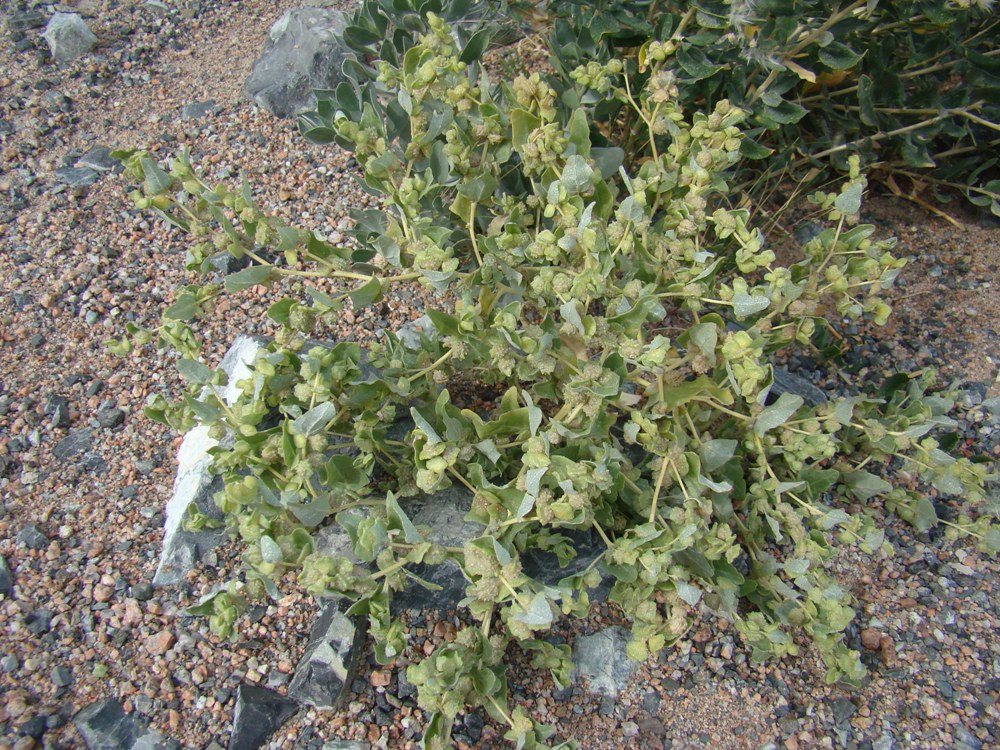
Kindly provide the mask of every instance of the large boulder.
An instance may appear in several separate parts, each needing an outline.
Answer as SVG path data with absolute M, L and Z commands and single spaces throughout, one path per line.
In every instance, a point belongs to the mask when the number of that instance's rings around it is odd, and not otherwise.
M 318 102 L 312 90 L 333 88 L 342 81 L 342 66 L 345 52 L 336 39 L 346 26 L 346 18 L 343 13 L 325 8 L 306 7 L 289 10 L 271 27 L 263 54 L 255 63 L 244 87 L 245 94 L 258 106 L 281 118 L 285 118 L 314 108 Z
M 61 62 L 69 62 L 89 52 L 97 44 L 97 39 L 79 14 L 73 13 L 57 13 L 52 16 L 47 25 L 43 36 L 49 45 L 51 53 L 54 59 Z

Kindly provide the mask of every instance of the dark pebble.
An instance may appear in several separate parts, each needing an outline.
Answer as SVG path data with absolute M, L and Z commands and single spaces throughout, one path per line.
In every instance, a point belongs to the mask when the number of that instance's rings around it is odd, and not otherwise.
M 123 424 L 125 417 L 125 413 L 120 409 L 116 407 L 109 407 L 111 408 L 101 409 L 97 413 L 96 418 L 101 427 L 106 428 L 113 428 Z
M 132 596 L 139 601 L 147 601 L 152 599 L 154 591 L 152 585 L 148 583 L 139 583 L 132 586 Z
M 72 683 L 72 676 L 69 670 L 64 666 L 59 665 L 52 669 L 51 676 L 51 681 L 58 687 L 66 687 Z
M 34 635 L 39 636 L 49 631 L 51 623 L 55 613 L 51 610 L 43 609 L 38 609 L 28 614 L 25 618 L 24 623 L 26 628 Z
M 47 720 L 45 716 L 36 715 L 25 722 L 20 728 L 20 734 L 26 736 L 30 736 L 36 741 L 40 739 L 47 729 Z
M 44 549 L 48 546 L 49 540 L 35 524 L 30 524 L 21 529 L 16 538 L 17 542 L 32 550 L 39 550 Z

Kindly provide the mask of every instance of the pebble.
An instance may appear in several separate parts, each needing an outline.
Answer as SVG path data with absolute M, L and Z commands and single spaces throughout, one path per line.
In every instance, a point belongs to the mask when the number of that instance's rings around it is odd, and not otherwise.
M 159 656 L 167 653 L 173 646 L 176 642 L 176 637 L 170 630 L 165 630 L 148 637 L 146 641 L 146 648 L 149 653 Z

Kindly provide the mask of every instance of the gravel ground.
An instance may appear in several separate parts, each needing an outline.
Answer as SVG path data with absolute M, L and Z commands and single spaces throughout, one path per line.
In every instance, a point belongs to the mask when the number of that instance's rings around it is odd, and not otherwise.
M 304 647 L 316 606 L 287 579 L 284 600 L 251 611 L 233 643 L 219 643 L 202 621 L 177 614 L 234 567 L 239 553 L 233 545 L 219 548 L 215 565 L 201 567 L 179 588 L 153 590 L 149 585 L 159 552 L 164 507 L 172 486 L 177 437 L 143 418 L 140 410 L 150 392 L 174 393 L 179 383 L 170 363 L 148 350 L 120 360 L 105 354 L 104 343 L 130 320 L 150 325 L 188 279 L 183 270 L 184 243 L 177 234 L 131 209 L 124 180 L 110 173 L 85 190 L 59 183 L 54 170 L 72 165 L 93 147 L 144 147 L 165 157 L 186 146 L 208 174 L 227 179 L 246 169 L 262 205 L 305 227 L 342 239 L 349 208 L 372 200 L 355 187 L 352 159 L 335 148 L 313 148 L 298 138 L 294 125 L 252 108 L 239 91 L 270 25 L 293 1 L 178 0 L 166 12 L 137 2 L 78 0 L 58 7 L 83 13 L 100 41 L 94 53 L 63 67 L 50 62 L 39 28 L 0 36 L 0 520 L 0 552 L 14 574 L 14 592 L 0 598 L 0 750 L 85 746 L 70 720 L 76 711 L 101 698 L 117 697 L 187 749 L 226 746 L 237 684 L 243 681 L 282 689 Z M 844 552 L 834 565 L 860 602 L 855 638 L 871 669 L 871 682 L 854 693 L 826 687 L 816 655 L 751 666 L 747 649 L 730 624 L 701 615 L 684 641 L 642 667 L 618 699 L 599 699 L 579 688 L 563 692 L 512 652 L 509 671 L 514 699 L 586 748 L 1000 748 L 1000 641 L 997 637 L 1000 565 L 932 534 L 919 535 L 888 519 L 895 557 L 872 561 Z M 869 220 L 900 239 L 900 252 L 915 259 L 894 295 L 898 314 L 886 329 L 848 328 L 841 333 L 850 350 L 837 368 L 800 356 L 791 362 L 832 392 L 849 376 L 874 382 L 895 369 L 937 365 L 948 379 L 966 381 L 957 411 L 966 453 L 1000 456 L 1000 421 L 980 404 L 997 393 L 1000 231 L 994 221 L 961 213 L 964 232 L 895 200 L 877 199 L 869 202 Z M 416 748 L 423 718 L 399 669 L 380 669 L 363 665 L 348 706 L 337 714 L 303 710 L 273 737 L 271 748 L 317 748 L 330 738 L 360 739 L 382 748 Z M 238 331 L 263 333 L 263 313 L 279 291 L 252 290 L 200 328 L 216 361 Z M 378 307 L 344 315 L 341 328 L 324 334 L 366 340 L 419 315 L 427 296 L 403 291 Z M 413 615 L 406 659 L 455 633 L 459 614 Z M 502 729 L 472 713 L 456 732 L 463 748 L 500 748 Z M 597 607 L 587 620 L 559 625 L 567 641 L 625 620 L 613 607 Z M 214 101 L 201 118 L 182 117 L 184 105 Z M 0 9 L 9 14 L 26 6 L 7 1 Z

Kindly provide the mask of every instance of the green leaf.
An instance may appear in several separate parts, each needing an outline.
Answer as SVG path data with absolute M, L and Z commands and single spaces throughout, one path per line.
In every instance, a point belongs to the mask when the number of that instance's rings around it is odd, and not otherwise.
M 586 158 L 590 155 L 591 148 L 590 131 L 589 121 L 584 110 L 580 108 L 576 108 L 573 112 L 569 120 L 569 139 L 576 149 L 576 154 Z
M 511 114 L 512 138 L 513 145 L 517 148 L 521 148 L 527 143 L 529 134 L 541 125 L 541 119 L 523 109 L 515 109 Z
M 203 363 L 195 360 L 185 358 L 178 361 L 176 366 L 181 375 L 188 383 L 201 385 L 208 383 L 212 377 L 212 373 L 209 367 Z
M 858 80 L 858 99 L 860 112 L 859 117 L 862 123 L 870 127 L 878 127 L 879 123 L 879 119 L 875 107 L 873 96 L 873 79 L 868 75 L 861 75 Z
M 297 303 L 292 299 L 286 298 L 270 306 L 267 312 L 268 317 L 277 323 L 284 326 L 288 326 L 289 313 L 293 305 Z
M 824 47 L 821 47 L 818 55 L 821 62 L 832 70 L 846 70 L 855 67 L 861 60 L 863 55 L 856 53 L 844 44 L 840 42 L 834 41 Z
M 458 192 L 462 195 L 477 203 L 485 200 L 494 195 L 497 189 L 497 180 L 491 173 L 483 173 L 478 175 L 475 179 L 462 183 L 458 187 Z
M 699 80 L 707 78 L 722 70 L 724 66 L 712 62 L 705 52 L 688 44 L 684 44 L 677 50 L 676 57 L 681 68 L 694 80 Z
M 751 160 L 760 160 L 765 159 L 774 153 L 774 149 L 763 146 L 753 139 L 745 136 L 740 143 L 740 153 L 745 157 Z
M 147 195 L 152 196 L 162 195 L 169 190 L 173 181 L 169 174 L 163 170 L 148 156 L 142 156 L 140 159 L 140 164 L 142 168 L 144 177 L 144 191 Z
M 591 148 L 590 155 L 600 173 L 602 180 L 607 180 L 617 174 L 619 169 L 624 163 L 625 152 L 622 148 L 616 147 Z
M 355 309 L 358 310 L 382 299 L 383 295 L 383 288 L 380 278 L 373 277 L 366 282 L 349 293 L 349 296 Z
M 800 396 L 785 392 L 781 394 L 775 403 L 762 410 L 754 422 L 754 432 L 759 436 L 786 423 L 804 403 L 804 399 Z
M 741 291 L 734 294 L 732 301 L 733 310 L 737 320 L 743 320 L 765 310 L 770 306 L 770 302 L 769 298 L 763 295 L 751 295 L 745 291 Z
M 492 34 L 492 30 L 487 27 L 478 31 L 471 37 L 462 50 L 459 61 L 468 64 L 479 61 L 487 49 L 491 40 Z
M 403 532 L 404 541 L 409 544 L 418 544 L 425 541 L 423 537 L 403 510 L 397 501 L 395 495 L 391 491 L 387 493 L 386 502 L 387 512 L 390 522 L 395 522 Z
M 588 192 L 592 189 L 594 172 L 582 155 L 572 155 L 567 160 L 559 181 L 565 188 L 569 195 L 576 195 Z
M 859 212 L 861 206 L 863 191 L 863 184 L 859 181 L 855 181 L 846 186 L 834 201 L 834 205 L 837 210 L 844 214 L 855 214 Z
M 283 562 L 284 556 L 280 547 L 271 536 L 263 535 L 260 540 L 260 549 L 263 562 L 274 564 Z
M 700 452 L 703 470 L 707 472 L 712 472 L 726 464 L 735 454 L 735 450 L 739 442 L 732 439 L 712 439 L 704 443 L 701 448 Z
M 843 474 L 842 479 L 853 495 L 860 501 L 864 502 L 876 495 L 887 493 L 892 489 L 892 485 L 880 477 L 863 470 L 856 470 Z
M 164 319 L 169 320 L 186 321 L 190 321 L 194 320 L 200 309 L 200 307 L 195 296 L 190 293 L 183 293 L 163 314 Z
M 276 278 L 277 272 L 273 266 L 254 265 L 225 277 L 224 284 L 227 292 L 234 293 L 258 285 L 266 285 Z
M 336 406 L 331 402 L 327 401 L 317 405 L 291 423 L 290 428 L 293 434 L 309 436 L 320 433 L 336 414 Z

